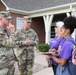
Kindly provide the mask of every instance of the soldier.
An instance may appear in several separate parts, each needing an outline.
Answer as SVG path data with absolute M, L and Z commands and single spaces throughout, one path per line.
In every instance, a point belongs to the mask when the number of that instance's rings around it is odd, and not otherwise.
M 0 75 L 14 75 L 14 62 L 15 64 L 14 58 L 14 54 L 12 49 L 11 51 L 9 47 L 6 47 L 2 45 L 0 45 Z M 11 18 L 12 18 L 8 12 L 4 11 L 0 11 L 0 42 L 2 42 L 2 40 L 6 40 L 6 36 L 8 39 L 9 35 L 6 29 L 7 25 L 9 25 Z
M 7 40 L 5 40 L 2 42 L 0 44 L 2 43 L 2 45 L 8 47 L 8 46 L 13 47 L 14 47 L 14 51 L 17 58 L 18 63 L 19 71 L 18 75 L 32 75 L 32 69 L 34 61 L 34 45 L 35 47 L 38 43 L 39 42 L 38 37 L 36 33 L 33 29 L 30 28 L 31 24 L 31 22 L 32 22 L 30 17 L 26 16 L 24 16 L 23 27 L 22 29 L 16 31 L 14 35 L 11 35 L 9 39 Z
M 30 17 L 26 16 L 24 16 L 23 27 L 21 30 L 17 30 L 15 34 L 15 37 L 18 37 L 14 40 L 19 41 L 19 42 L 17 42 L 16 50 L 15 48 L 14 52 L 15 50 L 15 54 L 18 60 L 18 63 L 19 71 L 18 75 L 32 75 L 32 69 L 34 61 L 34 46 L 36 46 L 37 45 L 39 40 L 38 41 L 38 37 L 36 33 L 33 29 L 30 28 L 32 22 Z M 21 43 L 22 45 L 17 45 L 19 44 L 20 44 L 20 40 L 21 41 L 23 42 Z

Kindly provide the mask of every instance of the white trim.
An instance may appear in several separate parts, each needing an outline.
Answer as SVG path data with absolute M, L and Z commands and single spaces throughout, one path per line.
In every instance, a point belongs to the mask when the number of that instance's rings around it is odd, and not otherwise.
M 43 11 L 55 9 L 64 7 L 68 7 L 69 6 L 70 8 L 70 5 L 75 5 L 76 3 L 76 2 L 68 4 L 67 4 L 56 6 L 48 8 L 38 10 L 32 11 L 29 12 L 32 13 Z
M 15 10 L 16 11 L 25 12 L 29 14 L 32 14 L 33 13 L 45 11 L 52 10 L 60 8 L 67 7 L 69 6 L 70 7 L 74 5 L 76 5 L 76 2 L 71 3 L 62 5 L 61 5 L 48 8 L 42 9 L 31 11 L 24 11 L 16 9 L 10 8 L 8 9 L 14 11 Z
M 74 3 L 72 3 L 68 4 L 55 7 L 47 8 L 48 10 L 43 11 L 39 12 L 31 12 L 30 16 L 32 17 L 36 17 L 45 15 L 58 14 L 65 13 L 69 12 L 76 11 L 76 2 Z M 44 9 L 43 8 L 43 10 L 44 10 Z M 39 11 L 40 11 L 40 10 L 39 9 Z
M 43 16 L 43 17 L 45 28 L 45 43 L 48 43 L 49 45 L 50 39 L 50 30 L 52 22 L 54 15 L 47 15 Z
M 72 36 L 74 39 L 75 41 L 76 39 L 76 28 L 75 28 L 72 34 Z M 76 18 L 76 11 L 74 12 L 72 12 L 72 16 L 75 16 Z
M 34 13 L 30 14 L 29 16 L 33 17 L 37 17 L 47 15 L 55 14 L 59 14 L 63 13 L 70 12 L 69 6 L 68 8 L 64 8 L 53 10 L 49 10 L 44 12 Z M 74 10 L 75 10 L 75 9 L 74 8 Z
M 17 13 L 25 15 L 23 14 L 28 15 L 30 14 L 26 11 L 22 11 L 17 9 L 10 8 L 6 8 L 7 11 L 8 9 L 8 11 Z
M 70 11 L 72 11 L 72 4 L 70 4 Z
M 70 13 L 68 12 L 66 14 L 68 18 L 70 15 Z

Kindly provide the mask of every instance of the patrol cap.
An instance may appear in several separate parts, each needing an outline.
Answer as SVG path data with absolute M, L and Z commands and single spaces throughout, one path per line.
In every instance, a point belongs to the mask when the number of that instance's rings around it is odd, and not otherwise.
M 24 16 L 23 19 L 27 22 L 32 22 L 31 17 L 27 16 Z
M 0 16 L 1 16 L 7 19 L 12 19 L 12 17 L 9 12 L 5 11 L 0 11 Z

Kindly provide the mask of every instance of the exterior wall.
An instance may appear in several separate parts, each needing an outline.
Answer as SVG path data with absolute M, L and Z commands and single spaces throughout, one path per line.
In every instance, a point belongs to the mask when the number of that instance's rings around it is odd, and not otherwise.
M 13 17 L 11 21 L 12 24 L 15 25 L 16 28 L 16 21 L 17 17 L 23 18 L 24 15 L 13 13 L 11 13 L 12 17 Z
M 37 32 L 39 39 L 39 43 L 45 43 L 45 33 L 44 22 L 42 17 L 36 17 L 38 18 L 34 18 L 32 19 L 33 23 L 32 21 L 32 26 L 31 27 Z
M 6 8 L 2 3 L 0 0 L 0 11 L 5 11 L 6 9 Z

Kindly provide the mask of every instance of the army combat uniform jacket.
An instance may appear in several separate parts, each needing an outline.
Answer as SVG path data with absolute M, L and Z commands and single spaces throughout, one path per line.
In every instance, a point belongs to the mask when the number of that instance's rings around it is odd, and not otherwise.
M 14 62 L 15 64 L 14 57 L 13 50 L 11 50 L 11 48 L 6 47 L 0 44 L 0 75 L 13 75 L 14 73 Z M 6 30 L 4 28 L 0 27 L 0 43 L 1 43 L 6 40 L 5 36 L 8 36 Z
M 36 33 L 33 29 L 30 28 L 30 29 L 26 31 L 27 30 L 21 29 L 22 30 L 17 30 L 14 35 L 11 36 L 9 40 L 3 42 L 3 45 L 7 44 L 5 45 L 8 46 L 14 46 L 14 51 L 16 56 L 18 60 L 18 64 L 20 72 L 22 75 L 32 75 L 32 69 L 34 58 L 34 45 L 35 47 L 38 43 L 39 42 L 38 37 Z M 29 46 L 27 46 L 22 42 L 26 40 L 28 39 L 32 42 L 31 43 Z

